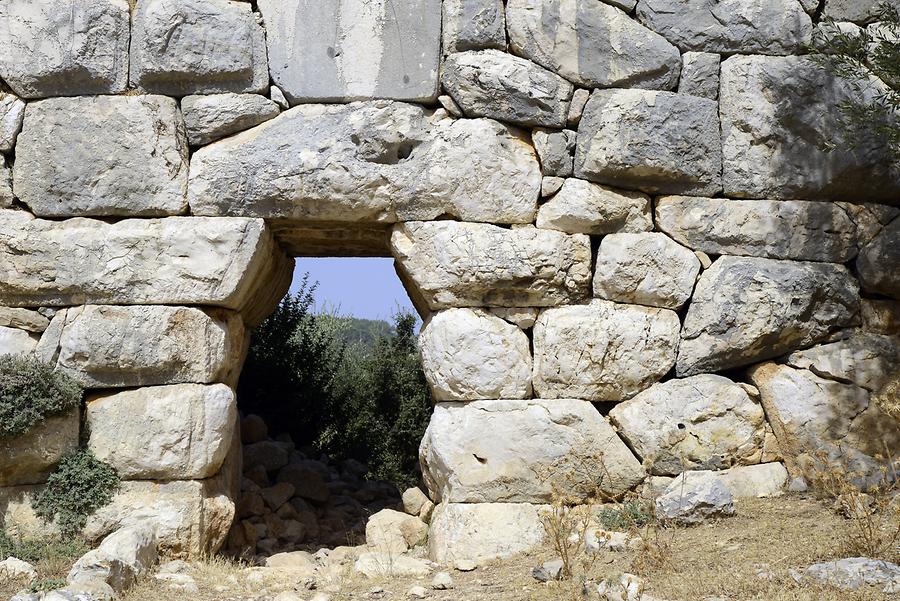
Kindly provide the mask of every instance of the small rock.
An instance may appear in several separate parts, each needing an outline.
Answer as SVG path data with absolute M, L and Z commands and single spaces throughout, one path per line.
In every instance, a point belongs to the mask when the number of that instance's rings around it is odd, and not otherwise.
M 426 589 L 421 586 L 414 586 L 408 591 L 407 595 L 413 598 L 422 599 L 426 598 L 427 594 Z
M 656 512 L 658 519 L 686 525 L 700 524 L 708 518 L 733 515 L 735 513 L 732 493 L 724 482 L 712 471 L 705 470 L 684 472 L 670 483 L 663 495 L 656 500 Z
M 183 574 L 192 571 L 192 567 L 186 562 L 182 560 L 172 560 L 161 565 L 158 569 L 158 574 Z
M 290 109 L 290 105 L 281 89 L 277 86 L 273 85 L 270 88 L 270 99 L 274 102 L 281 108 L 284 110 Z
M 563 178 L 552 176 L 542 177 L 541 188 L 541 196 L 544 198 L 552 196 L 558 192 L 563 186 L 566 180 Z
M 396 555 L 388 553 L 368 552 L 360 555 L 354 566 L 355 571 L 372 578 L 381 577 L 424 577 L 431 573 L 432 569 L 425 561 L 405 555 Z
M 431 585 L 432 589 L 439 590 L 448 590 L 453 588 L 453 581 L 451 575 L 447 572 L 442 571 L 435 574 L 434 578 L 432 580 Z
M 21 579 L 29 581 L 37 577 L 37 573 L 35 569 L 31 564 L 13 557 L 10 557 L 5 560 L 0 562 L 0 582 L 11 580 L 16 580 Z
M 797 477 L 792 479 L 787 488 L 788 492 L 797 493 L 802 493 L 808 491 L 808 486 L 806 480 L 802 477 Z
M 245 417 L 241 422 L 241 438 L 242 444 L 250 444 L 266 440 L 268 436 L 268 428 L 263 418 L 257 415 L 251 414 Z
M 421 489 L 417 487 L 412 487 L 403 492 L 402 499 L 404 511 L 410 515 L 416 516 L 420 515 L 421 510 L 426 503 L 430 501 L 429 499 Z
M 808 578 L 823 584 L 827 584 L 846 590 L 855 590 L 864 585 L 880 587 L 884 593 L 891 594 L 900 592 L 900 565 L 889 562 L 860 557 L 853 557 L 840 560 L 815 564 L 808 567 L 803 573 Z
M 370 517 L 366 525 L 366 541 L 368 546 L 380 552 L 397 553 L 403 553 L 409 549 L 425 542 L 428 531 L 427 525 L 418 518 L 389 509 L 385 509 Z
M 265 501 L 272 511 L 277 511 L 283 505 L 293 497 L 296 491 L 294 485 L 288 482 L 279 482 L 273 486 L 263 489 L 260 493 Z
M 315 571 L 317 564 L 315 559 L 310 553 L 303 551 L 294 551 L 296 552 L 281 553 L 268 557 L 265 563 L 266 567 L 279 568 L 302 571 L 311 574 Z
M 457 571 L 464 572 L 469 572 L 473 571 L 477 569 L 477 565 L 475 561 L 466 559 L 462 559 L 456 561 L 454 566 Z
M 163 583 L 170 589 L 181 591 L 186 593 L 195 594 L 199 593 L 199 589 L 196 584 L 194 578 L 186 574 L 172 573 L 159 573 L 153 576 L 156 581 Z
M 532 569 L 532 577 L 541 582 L 546 582 L 559 579 L 563 565 L 563 559 L 554 559 L 556 560 L 545 561 L 543 564 Z
M 580 88 L 575 90 L 570 105 L 567 119 L 569 127 L 577 127 L 582 117 L 584 108 L 590 96 L 590 91 L 586 89 Z

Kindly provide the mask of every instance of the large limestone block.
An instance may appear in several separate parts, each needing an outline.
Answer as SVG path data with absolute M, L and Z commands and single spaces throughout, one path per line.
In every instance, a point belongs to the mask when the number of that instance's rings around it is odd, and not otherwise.
M 159 96 L 98 96 L 48 99 L 30 104 L 26 110 L 24 126 L 18 138 L 14 182 L 15 195 L 38 216 L 57 217 L 84 216 L 159 216 L 180 214 L 187 210 L 188 154 L 182 118 L 175 100 Z
M 718 105 L 715 101 L 685 94 L 636 90 L 595 90 L 590 97 L 579 126 L 575 163 L 575 176 L 596 182 L 654 193 L 712 195 L 721 190 L 722 159 L 718 117 Z
M 130 81 L 132 86 L 148 91 L 170 95 L 229 92 L 262 92 L 269 89 L 269 75 L 264 30 L 255 17 L 249 3 L 224 0 L 138 0 L 133 17 L 133 29 L 130 50 Z
M 487 503 L 471 504 L 441 503 L 434 511 L 429 532 L 428 551 L 431 559 L 442 564 L 451 565 L 460 560 L 480 562 L 509 557 L 527 551 L 543 543 L 547 539 L 541 516 L 542 511 L 546 512 L 550 508 L 522 503 Z
M 540 398 L 578 398 L 595 401 L 620 401 L 635 395 L 663 377 L 674 366 L 681 324 L 675 311 L 632 305 L 622 305 L 603 300 L 593 300 L 589 304 L 560 307 L 543 311 L 534 326 L 534 389 Z
M 652 233 L 619 233 L 606 236 L 602 239 L 597 257 L 593 288 L 595 296 L 618 302 L 646 305 L 677 310 L 689 299 L 701 267 L 700 261 L 692 251 L 679 244 L 664 234 Z
M 695 250 L 717 255 L 757 256 L 771 258 L 844 263 L 856 256 L 860 243 L 860 232 L 855 220 L 841 203 L 796 201 L 740 200 L 674 196 L 657 199 L 655 210 L 656 222 L 658 228 L 679 242 Z
M 0 326 L 0 356 L 5 355 L 22 355 L 30 353 L 37 347 L 40 337 L 36 334 L 22 329 Z
M 873 131 L 847 131 L 840 105 L 844 102 L 871 102 L 885 85 L 874 79 L 858 82 L 839 79 L 806 57 L 734 56 L 722 62 L 720 93 L 724 191 L 727 196 L 750 198 L 872 201 L 882 201 L 895 204 L 900 194 L 900 175 L 885 139 Z M 862 92 L 855 91 L 854 86 L 861 86 Z
M 64 415 L 49 417 L 22 435 L 12 439 L 0 439 L 0 487 L 4 487 L 40 483 L 45 481 L 56 465 L 64 455 L 78 448 L 80 423 L 80 411 L 74 410 Z M 0 520 L 0 528 L 4 527 Z
M 90 437 L 88 445 L 98 459 L 112 465 L 122 478 L 140 480 L 182 480 L 207 478 L 215 474 L 221 466 L 231 445 L 237 414 L 235 395 L 229 387 L 221 384 L 207 386 L 195 384 L 175 385 L 135 389 L 89 399 L 86 412 Z
M 561 128 L 566 125 L 570 102 L 574 89 L 573 85 L 561 77 L 529 61 L 498 50 L 485 50 L 455 53 L 447 57 L 442 66 L 441 79 L 444 88 L 467 116 L 488 117 L 523 125 Z
M 0 76 L 20 97 L 33 98 L 56 96 L 120 93 L 126 89 L 128 81 L 128 54 L 130 30 L 130 13 L 128 0 L 101 0 L 86 2 L 82 0 L 4 0 L 0 5 Z
M 801 53 L 811 41 L 812 21 L 798 0 L 704 0 L 696 1 L 674 0 L 642 0 L 638 3 L 636 15 L 643 24 L 660 34 L 683 51 L 700 51 L 717 53 L 774 54 L 780 55 Z
M 558 192 L 548 201 L 539 207 L 536 222 L 537 227 L 567 232 L 599 235 L 620 232 L 641 232 L 653 230 L 649 197 L 643 193 L 617 190 L 575 178 L 567 178 Z
M 199 150 L 192 158 L 189 197 L 194 215 L 226 215 L 342 222 L 428 220 L 449 214 L 463 220 L 503 223 L 527 223 L 533 220 L 540 189 L 541 174 L 533 148 L 504 125 L 487 119 L 432 121 L 423 107 L 384 101 L 344 105 L 306 105 L 297 107 L 262 125 Z
M 506 18 L 511 47 L 515 53 L 530 59 L 573 82 L 588 88 L 601 87 L 672 89 L 677 85 L 681 62 L 680 52 L 662 37 L 633 20 L 622 10 L 596 0 L 564 0 L 549 3 L 542 0 L 508 0 Z
M 229 382 L 233 380 L 244 351 L 244 327 L 239 315 L 230 312 L 166 306 L 105 306 L 89 305 L 59 312 L 54 319 L 63 321 L 60 338 L 53 353 L 57 368 L 67 373 L 88 388 L 102 388 L 152 386 L 167 384 Z
M 508 400 L 437 404 L 420 448 L 423 476 L 431 497 L 437 502 L 487 503 L 512 502 L 551 503 L 555 491 L 561 491 L 576 501 L 586 501 L 599 492 L 612 496 L 620 496 L 641 482 L 645 474 L 637 459 L 590 402 L 578 400 L 536 400 Z
M 700 276 L 684 324 L 676 371 L 682 376 L 737 367 L 773 357 L 820 342 L 834 329 L 854 324 L 858 317 L 859 301 L 858 285 L 844 266 L 827 263 L 808 263 L 757 258 L 723 256 Z
M 265 22 L 272 78 L 293 104 L 303 102 L 338 102 L 374 98 L 429 102 L 437 96 L 441 33 L 441 0 L 407 0 L 401 4 L 383 0 L 342 0 L 338 2 L 310 2 L 306 0 L 259 0 L 258 5 Z
M 8 153 L 13 150 L 17 136 L 21 129 L 24 118 L 26 103 L 16 96 L 8 93 L 0 92 L 0 152 Z
M 896 374 L 900 365 L 900 329 L 893 336 L 881 335 L 855 331 L 847 338 L 794 352 L 785 358 L 785 363 L 799 369 L 807 369 L 818 376 L 846 383 L 852 383 L 871 392 L 879 392 Z
M 182 99 L 181 104 L 189 143 L 194 146 L 203 145 L 235 133 L 251 128 L 275 117 L 281 112 L 278 105 L 266 97 L 256 94 L 246 94 L 227 93 L 223 94 L 199 95 L 188 96 Z
M 861 249 L 856 261 L 856 266 L 862 288 L 867 291 L 895 298 L 900 300 L 900 218 L 896 218 L 885 227 L 871 242 Z
M 529 340 L 520 328 L 500 318 L 480 310 L 462 309 L 451 309 L 432 315 L 423 326 L 419 338 L 423 369 L 435 399 L 439 401 L 458 401 L 488 399 L 521 399 L 531 396 L 532 361 Z
M 716 375 L 704 374 L 682 379 L 675 379 L 654 385 L 631 399 L 615 406 L 610 413 L 610 418 L 629 445 L 642 459 L 645 467 L 654 475 L 676 475 L 686 470 L 720 470 L 736 465 L 759 463 L 764 435 L 765 418 L 762 407 L 751 399 L 743 388 L 726 378 Z
M 505 9 L 503 0 L 443 0 L 442 6 L 443 12 L 442 39 L 443 54 L 491 48 L 502 50 L 506 49 L 506 30 Z
M 112 223 L 80 218 L 57 222 L 35 219 L 24 211 L 0 211 L 0 274 L 9 274 L 0 278 L 0 304 L 25 307 L 64 306 L 79 304 L 151 304 L 170 305 L 193 304 L 218 306 L 241 311 L 250 325 L 263 318 L 284 294 L 289 286 L 293 265 L 282 254 L 263 221 L 258 219 L 177 217 L 154 220 L 125 220 Z
M 566 235 L 560 232 L 526 227 L 512 230 L 486 224 L 441 221 L 437 222 L 411 222 L 396 226 L 391 236 L 391 248 L 401 273 L 408 279 L 416 294 L 424 299 L 431 311 L 452 307 L 507 306 L 540 307 L 580 301 L 587 297 L 590 274 L 591 253 L 589 239 L 583 235 Z

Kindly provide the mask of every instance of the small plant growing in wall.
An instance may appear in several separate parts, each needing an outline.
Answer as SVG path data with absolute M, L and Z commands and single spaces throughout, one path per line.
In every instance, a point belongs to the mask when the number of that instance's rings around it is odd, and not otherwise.
M 23 435 L 49 417 L 64 414 L 79 406 L 82 398 L 82 390 L 79 384 L 64 374 L 53 370 L 51 366 L 29 357 L 6 356 L 0 356 L 0 440 L 15 438 Z

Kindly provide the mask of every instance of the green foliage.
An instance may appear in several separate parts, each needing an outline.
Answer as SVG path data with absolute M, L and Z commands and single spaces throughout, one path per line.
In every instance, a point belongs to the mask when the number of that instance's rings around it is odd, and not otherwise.
M 653 517 L 644 505 L 634 501 L 627 501 L 612 508 L 606 508 L 599 511 L 598 517 L 601 524 L 606 530 L 623 531 L 628 531 L 634 527 L 641 527 L 651 522 Z
M 39 538 L 15 538 L 7 534 L 4 530 L 0 528 L 0 556 L 5 558 L 11 556 L 33 564 L 46 560 L 67 559 L 74 559 L 79 557 L 89 550 L 89 546 L 84 541 L 77 537 L 61 538 L 57 537 Z
M 336 317 L 340 333 L 340 339 L 349 346 L 359 345 L 370 351 L 382 338 L 391 336 L 395 334 L 394 328 L 388 322 L 381 320 L 374 320 L 351 317 Z
M 0 357 L 0 440 L 21 436 L 40 423 L 47 417 L 65 413 L 79 405 L 82 397 L 82 390 L 79 384 L 64 374 L 53 370 L 52 366 L 42 363 L 33 358 L 5 355 Z
M 62 459 L 55 470 L 49 477 L 45 487 L 38 495 L 33 504 L 36 514 L 49 522 L 55 519 L 63 538 L 73 537 L 82 530 L 88 517 L 97 510 L 110 502 L 120 485 L 120 479 L 112 467 L 98 460 L 89 450 L 79 449 L 68 454 Z
M 53 591 L 65 587 L 67 583 L 66 579 L 54 578 L 48 578 L 46 579 L 39 579 L 32 582 L 28 588 L 28 593 L 40 593 Z

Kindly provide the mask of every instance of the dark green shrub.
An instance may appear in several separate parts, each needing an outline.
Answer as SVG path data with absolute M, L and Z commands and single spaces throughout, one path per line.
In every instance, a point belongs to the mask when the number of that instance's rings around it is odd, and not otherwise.
M 7 534 L 4 530 L 0 528 L 0 556 L 5 558 L 11 556 L 33 564 L 46 560 L 67 559 L 76 559 L 89 550 L 89 546 L 82 540 L 76 537 L 61 538 L 57 537 L 39 538 L 15 538 Z
M 53 371 L 52 366 L 40 362 L 33 358 L 5 355 L 0 357 L 0 439 L 17 437 L 22 435 L 43 421 L 46 417 L 62 414 L 80 405 L 82 394 L 81 386 L 65 374 Z
M 120 485 L 120 479 L 112 467 L 98 460 L 89 450 L 79 449 L 68 454 L 61 460 L 56 469 L 49 477 L 45 487 L 37 496 L 33 504 L 36 514 L 47 521 L 55 520 L 64 538 L 74 536 L 82 530 L 88 517 L 97 510 L 110 502 Z
M 634 501 L 627 501 L 612 508 L 605 508 L 600 510 L 598 517 L 601 524 L 606 530 L 625 531 L 629 531 L 631 528 L 644 526 L 652 521 L 653 516 L 646 506 Z

